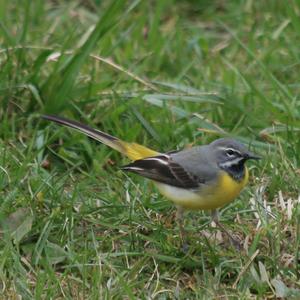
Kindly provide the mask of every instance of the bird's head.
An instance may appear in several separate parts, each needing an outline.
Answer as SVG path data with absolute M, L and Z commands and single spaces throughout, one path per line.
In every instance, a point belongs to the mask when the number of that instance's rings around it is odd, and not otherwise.
M 217 165 L 222 169 L 231 173 L 236 173 L 243 172 L 244 168 L 244 165 L 247 160 L 252 159 L 256 160 L 261 159 L 261 157 L 251 152 L 241 143 L 233 139 L 223 138 L 215 140 L 209 146 L 210 151 L 212 151 L 214 156 L 216 160 Z

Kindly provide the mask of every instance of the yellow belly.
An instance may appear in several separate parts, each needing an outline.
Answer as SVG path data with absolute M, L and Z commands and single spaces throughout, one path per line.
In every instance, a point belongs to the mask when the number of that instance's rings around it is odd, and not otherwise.
M 201 188 L 199 192 L 195 191 L 187 190 L 161 183 L 155 182 L 159 190 L 164 196 L 172 201 L 176 204 L 186 209 L 197 210 L 210 210 L 215 209 L 224 205 L 232 201 L 237 197 L 248 181 L 248 171 L 245 167 L 245 176 L 241 181 L 237 181 L 233 180 L 231 176 L 222 171 L 216 183 L 211 186 Z

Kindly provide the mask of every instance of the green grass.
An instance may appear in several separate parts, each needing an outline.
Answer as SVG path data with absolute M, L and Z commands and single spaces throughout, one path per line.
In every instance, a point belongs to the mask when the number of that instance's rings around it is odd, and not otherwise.
M 300 119 L 299 78 L 300 6 L 296 1 L 242 1 L 117 1 L 0 1 L 0 222 L 0 288 L 3 299 L 121 299 L 262 299 L 278 297 L 300 299 L 300 208 L 299 204 L 300 168 Z M 186 218 L 190 247 L 186 254 L 181 251 L 174 206 L 160 195 L 151 183 L 137 176 L 123 173 L 117 167 L 129 162 L 118 154 L 78 133 L 41 120 L 42 113 L 57 114 L 84 122 L 128 141 L 136 141 L 160 151 L 184 148 L 187 144 L 205 144 L 220 136 L 232 136 L 245 142 L 264 157 L 260 163 L 251 166 L 251 182 L 238 199 L 221 210 L 221 220 L 226 227 L 243 241 L 244 251 L 236 252 L 210 223 L 209 212 L 189 212 Z

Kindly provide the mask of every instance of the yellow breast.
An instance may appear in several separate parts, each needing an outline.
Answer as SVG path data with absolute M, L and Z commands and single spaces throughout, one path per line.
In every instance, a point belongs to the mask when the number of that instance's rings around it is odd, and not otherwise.
M 218 180 L 213 185 L 202 188 L 200 191 L 193 191 L 164 184 L 156 182 L 156 184 L 159 190 L 164 196 L 172 201 L 177 205 L 181 206 L 187 209 L 198 210 L 210 210 L 215 209 L 224 205 L 232 201 L 236 198 L 247 183 L 249 175 L 247 167 L 245 170 L 245 174 L 244 178 L 240 181 L 236 181 L 230 176 L 226 173 L 222 171 L 219 176 Z
M 215 205 L 221 204 L 219 206 L 222 206 L 234 200 L 240 193 L 243 188 L 244 188 L 248 181 L 249 175 L 248 170 L 245 166 L 245 173 L 244 177 L 241 181 L 237 181 L 232 178 L 231 176 L 224 172 L 220 175 L 218 182 L 214 190 L 212 197 L 215 199 L 211 202 Z M 218 206 L 216 206 L 212 208 L 217 208 Z

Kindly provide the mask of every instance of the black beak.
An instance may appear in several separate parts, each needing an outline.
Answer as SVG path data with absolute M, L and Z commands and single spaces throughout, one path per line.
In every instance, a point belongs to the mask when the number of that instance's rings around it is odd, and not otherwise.
M 258 160 L 262 159 L 262 157 L 255 154 L 249 151 L 247 153 L 246 152 L 244 156 L 247 160 L 249 159 Z

